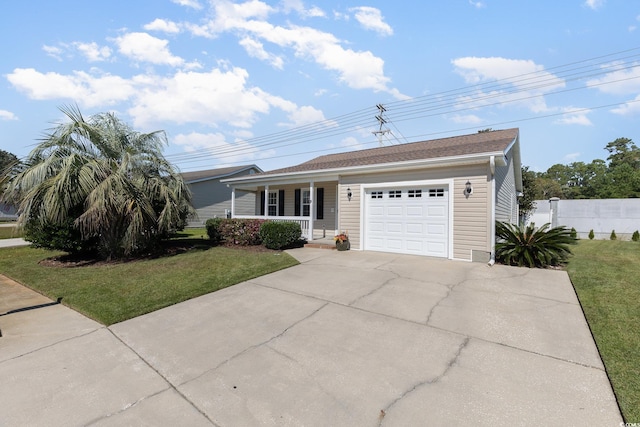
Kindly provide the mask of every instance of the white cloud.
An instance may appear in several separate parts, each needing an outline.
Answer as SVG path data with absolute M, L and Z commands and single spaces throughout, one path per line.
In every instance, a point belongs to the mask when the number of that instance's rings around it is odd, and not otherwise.
M 629 66 L 629 63 L 608 63 L 601 68 L 605 70 L 610 69 L 612 71 L 599 78 L 588 80 L 586 86 L 599 90 L 600 92 L 615 95 L 627 95 L 630 93 L 636 93 L 640 92 L 640 63 L 636 62 Z
M 264 48 L 263 44 L 256 40 L 249 37 L 245 37 L 238 42 L 245 50 L 249 56 L 262 60 L 269 62 L 273 67 L 279 69 L 283 69 L 284 62 L 282 58 L 276 55 L 268 53 Z
M 558 124 L 569 125 L 592 126 L 594 125 L 587 116 L 591 111 L 590 109 L 566 107 L 563 109 L 564 113 L 561 118 L 554 122 Z
M 213 159 L 222 164 L 235 164 L 247 161 L 252 161 L 256 159 L 265 158 L 275 155 L 275 150 L 270 150 L 256 147 L 241 139 L 237 139 L 232 142 L 228 142 L 223 134 L 219 133 L 202 133 L 192 132 L 188 134 L 180 134 L 173 138 L 172 142 L 183 147 L 186 152 L 191 152 L 204 150 L 208 151 Z
M 13 113 L 9 111 L 5 110 L 0 110 L 0 120 L 12 121 L 13 120 L 18 120 L 17 116 Z
M 350 136 L 345 138 L 340 141 L 340 146 L 343 147 L 348 148 L 353 151 L 358 150 L 366 149 L 367 147 L 355 137 Z
M 180 32 L 179 26 L 174 22 L 158 18 L 148 24 L 144 25 L 144 29 L 148 31 L 158 31 L 167 33 L 172 34 L 176 34 Z
M 570 153 L 565 155 L 564 157 L 564 161 L 567 162 L 575 162 L 581 155 L 581 153 L 579 152 L 573 152 L 575 153 Z
M 389 36 L 393 34 L 393 28 L 385 22 L 380 10 L 373 7 L 362 6 L 358 7 L 350 8 L 349 11 L 354 12 L 354 17 L 365 29 L 374 31 L 383 36 Z
M 606 0 L 585 0 L 584 4 L 585 6 L 594 10 L 596 10 L 603 6 L 605 4 Z
M 100 47 L 97 43 L 94 42 L 90 43 L 74 42 L 73 46 L 84 55 L 87 60 L 91 62 L 106 61 L 111 55 L 112 51 L 108 46 L 104 46 Z
M 135 85 L 130 81 L 117 76 L 107 74 L 103 75 L 93 75 L 80 71 L 76 71 L 71 75 L 64 75 L 52 72 L 42 73 L 32 68 L 23 69 L 17 68 L 7 76 L 8 81 L 18 90 L 27 94 L 30 99 L 44 100 L 53 99 L 66 99 L 86 107 L 94 107 L 114 104 L 131 98 L 135 92 Z
M 154 37 L 146 33 L 132 32 L 116 38 L 115 41 L 118 46 L 119 52 L 137 62 L 148 62 L 154 64 L 159 64 L 168 65 L 176 67 L 183 65 L 185 61 L 181 58 L 173 55 L 168 48 L 168 41 Z
M 368 89 L 378 92 L 386 92 L 401 100 L 404 96 L 396 89 L 388 87 L 390 80 L 384 73 L 384 61 L 369 51 L 356 51 L 344 48 L 339 40 L 332 34 L 309 27 L 290 24 L 286 27 L 272 24 L 265 19 L 276 10 L 261 1 L 253 0 L 240 4 L 234 4 L 226 0 L 217 0 L 213 2 L 214 18 L 204 25 L 187 26 L 194 35 L 214 37 L 223 32 L 237 33 L 242 40 L 249 34 L 255 40 L 268 42 L 284 48 L 292 49 L 297 58 L 311 59 L 326 70 L 335 72 L 339 81 L 354 89 Z
M 468 114 L 464 115 L 460 114 L 456 114 L 452 116 L 449 119 L 455 123 L 462 124 L 470 124 L 474 125 L 482 123 L 483 121 L 481 118 L 476 115 L 472 114 Z
M 613 113 L 621 115 L 633 115 L 640 114 L 640 94 L 631 101 L 622 104 L 618 107 L 611 110 Z
M 172 2 L 181 6 L 189 7 L 198 10 L 202 9 L 202 7 L 200 3 L 196 0 L 171 0 Z
M 481 8 L 485 8 L 486 6 L 486 4 L 484 2 L 480 1 L 469 0 L 469 4 L 476 8 L 480 9 Z
M 47 55 L 59 61 L 62 61 L 62 54 L 64 53 L 64 49 L 60 47 L 53 46 L 43 45 L 42 49 L 44 50 Z
M 499 103 L 513 105 L 520 105 L 529 109 L 534 112 L 542 112 L 549 111 L 543 95 L 566 86 L 564 80 L 544 70 L 543 66 L 535 64 L 532 60 L 521 60 L 496 57 L 465 57 L 452 60 L 455 67 L 455 72 L 463 77 L 466 83 L 479 85 L 475 94 L 463 97 L 458 100 L 467 108 Z M 484 92 L 482 84 L 495 82 L 490 91 Z
M 314 6 L 308 9 L 304 7 L 304 3 L 300 0 L 282 0 L 283 10 L 285 13 L 289 13 L 292 11 L 296 11 L 300 16 L 304 18 L 315 17 L 325 17 L 326 15 L 324 11 L 318 7 Z

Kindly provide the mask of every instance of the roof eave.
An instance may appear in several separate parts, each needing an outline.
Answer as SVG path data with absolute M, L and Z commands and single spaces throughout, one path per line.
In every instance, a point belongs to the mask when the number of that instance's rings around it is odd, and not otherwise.
M 192 184 L 211 180 L 218 179 L 235 175 L 242 172 L 252 169 L 256 169 L 260 173 L 264 172 L 256 165 L 248 165 L 250 166 L 243 167 L 227 173 L 204 177 L 191 180 L 185 180 L 185 184 Z

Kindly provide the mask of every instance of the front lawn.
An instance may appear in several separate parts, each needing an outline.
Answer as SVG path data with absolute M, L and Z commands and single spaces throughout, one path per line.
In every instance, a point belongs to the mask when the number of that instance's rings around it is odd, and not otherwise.
M 581 240 L 572 250 L 575 256 L 570 259 L 567 269 L 576 291 L 601 355 L 626 422 L 640 422 L 640 243 L 631 241 Z
M 222 247 L 211 247 L 208 240 L 194 239 L 188 241 L 194 244 L 194 248 L 184 253 L 153 259 L 148 259 L 130 262 L 69 268 L 45 266 L 38 263 L 42 260 L 62 253 L 27 247 L 0 249 L 0 272 L 5 275 L 55 300 L 62 296 L 62 303 L 106 325 L 119 322 L 263 275 L 295 265 L 298 261 L 284 252 L 247 250 Z M 187 232 L 185 237 L 195 236 L 192 232 Z

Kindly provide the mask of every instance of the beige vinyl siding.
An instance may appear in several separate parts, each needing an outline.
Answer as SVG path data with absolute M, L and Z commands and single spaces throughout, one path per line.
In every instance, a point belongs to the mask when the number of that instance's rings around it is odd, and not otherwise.
M 454 243 L 453 254 L 454 259 L 471 260 L 471 250 L 490 251 L 491 191 L 491 182 L 489 178 L 488 165 L 483 167 L 477 167 L 466 171 L 468 175 L 463 178 L 455 178 L 454 183 L 454 188 L 452 192 L 453 200 L 453 239 Z M 467 198 L 464 193 L 467 180 L 472 183 L 473 193 Z
M 448 243 L 453 246 L 453 257 L 457 259 L 471 260 L 471 250 L 490 251 L 490 237 L 491 205 L 489 171 L 488 164 L 476 165 L 390 173 L 343 177 L 340 182 L 339 223 L 339 229 L 348 229 L 353 249 L 360 249 L 361 236 L 360 223 L 360 188 L 362 184 L 387 183 L 409 181 L 420 181 L 453 179 L 454 183 L 453 188 L 449 188 L 449 196 L 453 201 L 453 223 L 449 225 L 453 228 L 453 241 Z M 468 199 L 464 194 L 465 185 L 468 179 L 473 185 L 473 193 Z M 350 203 L 346 202 L 346 190 L 349 186 L 354 194 Z
M 496 185 L 496 220 L 502 222 L 517 223 L 517 197 L 515 185 L 514 165 L 512 157 L 509 152 L 507 166 L 496 167 L 495 175 Z
M 338 186 L 339 190 L 338 204 L 339 220 L 338 230 L 348 232 L 350 242 L 352 249 L 361 249 L 360 226 L 360 184 L 342 184 Z M 348 200 L 347 191 L 350 187 L 353 196 L 350 201 Z

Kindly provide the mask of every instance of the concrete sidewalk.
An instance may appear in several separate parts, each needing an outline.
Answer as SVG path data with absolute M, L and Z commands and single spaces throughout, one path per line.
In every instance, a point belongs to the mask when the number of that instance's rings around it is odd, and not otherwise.
M 340 252 L 306 248 L 289 252 L 301 261 L 299 265 L 106 328 L 61 305 L 54 303 L 6 279 L 0 281 L 0 399 L 0 425 L 140 425 L 291 426 L 528 425 L 618 425 L 622 420 L 603 366 L 566 272 L 525 269 L 358 251 Z M 10 312 L 27 306 L 41 306 L 30 310 Z

